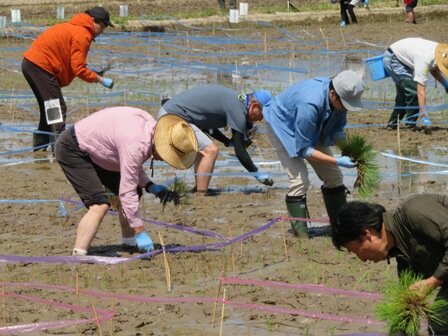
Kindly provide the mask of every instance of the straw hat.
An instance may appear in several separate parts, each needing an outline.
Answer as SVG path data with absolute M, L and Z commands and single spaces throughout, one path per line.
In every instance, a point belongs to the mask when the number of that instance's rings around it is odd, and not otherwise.
M 448 44 L 441 43 L 437 45 L 435 55 L 435 61 L 439 69 L 444 75 L 448 77 Z
M 157 152 L 164 161 L 176 169 L 187 169 L 192 166 L 196 159 L 198 151 L 198 145 L 195 133 L 189 124 L 181 118 L 172 114 L 166 114 L 159 119 L 156 125 L 154 136 L 154 145 Z

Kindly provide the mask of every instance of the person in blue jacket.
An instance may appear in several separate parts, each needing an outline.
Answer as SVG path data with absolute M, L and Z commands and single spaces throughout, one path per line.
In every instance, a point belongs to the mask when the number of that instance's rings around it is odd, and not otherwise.
M 321 188 L 326 208 L 331 221 L 335 216 L 337 212 L 346 202 L 346 188 L 343 183 L 343 175 L 339 167 L 354 168 L 356 164 L 348 156 L 334 157 L 330 147 L 346 137 L 344 130 L 346 123 L 347 111 L 359 111 L 362 105 L 361 99 L 364 89 L 362 78 L 355 71 L 347 70 L 339 73 L 333 78 L 316 78 L 302 81 L 294 84 L 271 100 L 269 104 L 263 109 L 263 116 L 268 125 L 268 135 L 282 165 L 287 172 L 289 179 L 289 189 L 285 199 L 289 214 L 293 217 L 308 218 L 306 196 L 310 183 L 306 162 L 310 164 L 323 184 Z M 291 221 L 292 229 L 295 235 L 301 237 L 308 236 L 307 221 Z

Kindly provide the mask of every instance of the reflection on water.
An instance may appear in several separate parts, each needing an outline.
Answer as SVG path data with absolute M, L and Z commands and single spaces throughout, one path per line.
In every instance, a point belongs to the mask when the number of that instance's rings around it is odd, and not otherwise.
M 381 193 L 403 196 L 411 193 L 424 192 L 445 192 L 447 188 L 448 163 L 446 160 L 448 148 L 438 147 L 426 148 L 422 146 L 417 146 L 411 150 L 403 151 L 401 155 L 407 160 L 399 160 L 394 156 L 399 155 L 390 150 L 384 152 L 390 156 L 378 154 L 378 164 L 381 174 Z M 53 162 L 51 155 L 42 153 L 34 154 L 30 151 L 32 126 L 20 124 L 3 124 L 4 129 L 14 129 L 19 131 L 0 132 L 0 166 L 13 166 L 20 167 L 25 165 L 27 169 L 39 168 L 32 163 L 46 164 Z M 236 158 L 232 149 L 222 147 L 215 169 L 210 187 L 220 189 L 226 192 L 264 192 L 265 187 L 257 184 L 252 176 L 247 173 Z M 288 189 L 288 178 L 276 157 L 269 148 L 259 148 L 252 146 L 249 151 L 256 165 L 263 171 L 272 173 L 276 189 Z M 158 180 L 169 182 L 174 178 L 174 171 L 162 162 L 155 162 L 156 172 Z M 356 178 L 354 170 L 342 168 L 344 176 L 344 182 L 351 190 Z M 181 173 L 177 176 L 189 184 L 194 185 L 194 171 L 190 169 Z M 309 167 L 310 180 L 313 188 L 320 188 L 321 184 L 313 169 Z M 146 166 L 149 173 L 149 161 Z

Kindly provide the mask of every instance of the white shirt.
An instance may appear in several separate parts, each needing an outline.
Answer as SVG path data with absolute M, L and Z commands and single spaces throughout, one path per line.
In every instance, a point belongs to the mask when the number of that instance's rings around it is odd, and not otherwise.
M 438 43 L 433 41 L 420 38 L 405 38 L 393 43 L 390 48 L 398 59 L 400 61 L 409 67 L 414 70 L 414 81 L 420 84 L 424 85 L 428 79 L 428 76 L 431 70 L 435 69 L 436 65 L 435 60 L 435 50 Z

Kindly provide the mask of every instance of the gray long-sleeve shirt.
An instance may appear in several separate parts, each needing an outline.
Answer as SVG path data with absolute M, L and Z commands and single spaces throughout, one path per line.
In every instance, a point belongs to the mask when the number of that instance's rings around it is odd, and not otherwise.
M 389 253 L 389 257 L 397 257 L 398 270 L 409 269 L 424 276 L 426 278 L 433 276 L 438 279 L 447 283 L 448 279 L 448 195 L 431 194 L 427 193 L 410 196 L 393 212 L 386 212 L 383 216 L 385 227 L 391 233 L 395 240 L 395 246 Z

